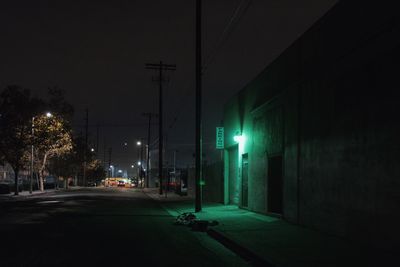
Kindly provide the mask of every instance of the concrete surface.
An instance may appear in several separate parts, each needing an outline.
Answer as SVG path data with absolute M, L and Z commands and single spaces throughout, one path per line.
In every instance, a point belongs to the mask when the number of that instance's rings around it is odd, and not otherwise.
M 262 259 L 270 266 L 312 266 L 396 266 L 392 263 L 399 262 L 395 255 L 389 252 L 372 248 L 360 243 L 354 243 L 334 236 L 291 224 L 281 219 L 264 215 L 241 209 L 233 205 L 225 205 L 213 203 L 204 203 L 202 212 L 195 214 L 199 220 L 217 220 L 219 224 L 210 228 L 244 249 L 250 251 Z M 195 207 L 192 200 L 176 202 L 166 202 L 162 204 L 169 214 L 176 216 L 185 212 L 193 212 Z

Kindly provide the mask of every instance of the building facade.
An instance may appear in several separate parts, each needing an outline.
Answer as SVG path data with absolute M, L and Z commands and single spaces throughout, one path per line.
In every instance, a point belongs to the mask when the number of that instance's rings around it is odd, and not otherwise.
M 280 216 L 291 222 L 351 239 L 361 240 L 385 247 L 399 246 L 400 234 L 400 216 L 397 211 L 400 206 L 400 144 L 399 139 L 400 84 L 398 76 L 400 69 L 400 22 L 397 10 L 394 6 L 346 1 L 340 2 L 315 24 L 225 105 L 224 112 L 225 141 L 224 162 L 224 203 L 233 204 L 253 211 Z

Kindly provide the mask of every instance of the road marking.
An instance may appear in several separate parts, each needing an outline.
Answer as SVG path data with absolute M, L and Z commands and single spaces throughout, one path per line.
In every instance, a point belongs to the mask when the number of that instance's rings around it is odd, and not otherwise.
M 60 203 L 63 201 L 50 200 L 52 201 L 45 201 L 35 202 L 38 204 L 49 204 Z

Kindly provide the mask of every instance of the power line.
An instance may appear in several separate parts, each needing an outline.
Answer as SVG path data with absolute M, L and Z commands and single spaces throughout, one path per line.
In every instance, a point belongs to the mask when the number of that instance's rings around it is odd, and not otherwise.
M 135 124 L 129 123 L 131 124 L 88 124 L 87 126 L 90 128 L 96 128 L 97 126 L 102 127 L 111 127 L 109 128 L 116 127 L 140 127 L 147 126 L 147 123 L 133 123 Z M 72 124 L 72 127 L 86 127 L 86 124 Z M 152 125 L 156 125 L 159 123 L 152 123 Z
M 208 67 L 214 60 L 216 56 L 236 26 L 237 26 L 241 19 L 244 15 L 249 7 L 251 3 L 251 0 L 242 0 L 238 5 L 230 19 L 228 23 L 225 27 L 216 44 L 213 49 L 208 55 L 204 61 L 204 63 L 202 67 L 202 74 L 204 74 Z
M 251 3 L 251 0 L 242 0 L 237 6 L 228 23 L 225 27 L 216 44 L 213 49 L 208 55 L 205 59 L 202 68 L 202 75 L 204 75 L 209 66 L 214 60 L 227 39 L 234 29 L 235 25 L 236 27 L 248 9 Z M 175 125 L 179 117 L 183 113 L 182 111 L 187 105 L 189 101 L 184 101 L 191 95 L 192 89 L 191 91 L 189 87 L 186 95 L 182 97 L 175 114 L 174 118 L 168 128 L 168 130 L 172 129 Z

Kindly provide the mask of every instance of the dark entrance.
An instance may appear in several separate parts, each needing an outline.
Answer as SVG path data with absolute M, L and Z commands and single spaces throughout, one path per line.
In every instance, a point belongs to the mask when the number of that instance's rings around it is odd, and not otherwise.
M 268 212 L 282 214 L 283 207 L 283 182 L 282 171 L 283 167 L 282 162 L 282 155 L 270 157 L 268 159 L 268 178 L 267 176 L 268 182 Z
M 242 155 L 242 207 L 248 207 L 248 155 L 247 153 Z
M 239 185 L 240 185 L 238 181 L 238 157 L 239 159 L 238 151 L 238 147 L 237 145 L 229 149 L 229 156 L 228 154 L 229 162 L 229 202 L 230 204 L 239 205 Z

